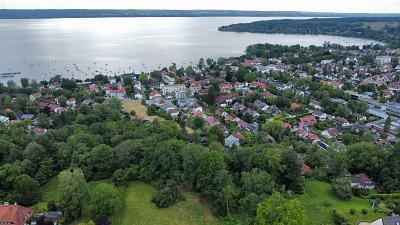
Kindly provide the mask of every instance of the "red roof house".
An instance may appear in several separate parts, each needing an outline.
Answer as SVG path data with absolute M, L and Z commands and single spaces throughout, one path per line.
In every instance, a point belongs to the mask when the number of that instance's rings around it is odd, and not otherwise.
M 0 224 L 24 225 L 28 219 L 32 216 L 33 211 L 31 208 L 27 208 L 16 204 L 12 205 L 7 204 L 9 203 L 5 203 L 0 206 Z

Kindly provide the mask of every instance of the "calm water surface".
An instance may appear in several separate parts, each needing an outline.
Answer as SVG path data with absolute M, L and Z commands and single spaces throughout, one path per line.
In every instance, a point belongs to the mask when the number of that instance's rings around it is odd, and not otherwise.
M 299 44 L 304 46 L 315 45 L 321 45 L 325 42 L 338 43 L 344 45 L 358 45 L 369 44 L 373 41 L 354 38 L 327 36 L 268 34 L 218 32 L 217 28 L 222 25 L 260 20 L 281 19 L 279 18 L 258 18 L 218 17 L 216 18 L 125 18 L 59 19 L 19 20 L 0 20 L 0 73 L 11 72 L 21 72 L 22 74 L 13 79 L 18 80 L 22 77 L 28 77 L 38 80 L 47 79 L 56 74 L 83 79 L 99 73 L 111 75 L 132 72 L 149 71 L 175 62 L 180 66 L 186 66 L 197 63 L 200 57 L 207 58 L 213 58 L 243 55 L 246 46 L 256 43 L 266 43 L 290 45 Z

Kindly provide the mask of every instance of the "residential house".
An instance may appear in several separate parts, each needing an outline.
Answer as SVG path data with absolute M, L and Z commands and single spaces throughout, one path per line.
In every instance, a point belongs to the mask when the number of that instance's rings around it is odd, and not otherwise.
M 106 96 L 112 98 L 116 98 L 121 100 L 125 98 L 126 96 L 126 92 L 125 87 L 121 86 L 117 86 L 119 87 L 116 89 L 110 88 L 112 87 L 107 87 L 105 88 Z
M 161 98 L 161 94 L 156 90 L 154 90 L 150 92 L 149 95 L 149 99 L 152 100 L 156 98 Z
M 163 75 L 162 77 L 162 81 L 168 85 L 171 85 L 175 84 L 175 78 L 171 77 L 167 75 Z
M 266 84 L 259 82 L 254 81 L 254 83 L 253 81 L 250 85 L 251 88 L 258 88 L 263 91 L 265 91 L 269 88 L 268 87 Z
M 234 102 L 233 101 L 239 96 L 237 95 L 239 94 L 235 93 L 233 94 L 218 96 L 216 100 L 217 102 L 220 106 L 221 107 L 225 107 L 230 104 Z
M 371 181 L 369 177 L 366 174 L 362 173 L 351 178 L 351 186 L 354 187 L 365 189 L 374 189 L 375 187 L 375 183 Z
M 181 98 L 186 97 L 187 89 L 185 85 L 183 84 L 166 85 L 162 84 L 161 87 L 161 91 L 163 95 L 173 94 L 176 98 Z
M 282 114 L 281 110 L 277 107 L 274 105 L 271 106 L 267 108 L 269 109 L 267 110 L 269 114 L 275 115 L 279 115 Z
M 316 118 L 312 115 L 308 115 L 308 116 L 303 117 L 298 120 L 300 120 L 299 125 L 302 126 L 307 126 L 312 125 L 316 122 L 317 122 Z
M 301 105 L 297 103 L 292 103 L 291 106 L 291 110 L 296 110 L 300 109 Z
M 225 82 L 221 83 L 218 84 L 218 85 L 221 92 L 228 93 L 230 93 L 233 87 L 231 83 Z
M 205 119 L 205 120 L 207 124 L 211 126 L 215 125 L 219 125 L 220 123 L 220 121 L 216 118 L 212 116 L 210 116 Z
M 386 217 L 380 218 L 372 222 L 370 225 L 399 225 L 400 223 L 400 217 L 398 216 L 388 216 L 390 217 Z
M 320 102 L 314 99 L 311 99 L 309 105 L 315 109 L 318 110 L 322 110 L 322 107 Z
M 254 102 L 254 106 L 258 109 L 257 110 L 261 111 L 265 111 L 269 109 L 268 108 L 269 106 L 265 103 L 259 100 L 257 100 Z
M 99 89 L 97 84 L 93 84 L 89 85 L 89 88 L 90 92 L 95 92 L 93 93 L 98 92 Z
M 144 94 L 141 89 L 139 89 L 135 87 L 134 90 L 134 98 L 140 100 L 142 100 L 144 98 Z
M 231 148 L 233 146 L 239 146 L 240 144 L 240 140 L 233 135 L 228 136 L 230 137 L 225 138 L 225 146 Z
M 318 119 L 322 121 L 324 121 L 328 118 L 328 114 L 322 112 L 318 110 L 314 110 L 312 114 L 314 116 Z
M 33 211 L 31 208 L 27 208 L 16 204 L 15 202 L 12 206 L 8 202 L 4 202 L 0 207 L 0 224 L 21 225 L 23 225 L 32 217 Z
M 4 124 L 6 124 L 10 121 L 9 117 L 4 116 L 0 115 L 0 122 Z
M 322 135 L 323 136 L 327 138 L 334 138 L 338 136 L 339 135 L 339 131 L 335 128 L 330 128 L 326 130 L 321 133 Z
M 31 94 L 29 97 L 31 101 L 34 101 L 38 98 L 42 96 L 42 94 L 40 93 L 33 93 L 35 94 Z
M 334 121 L 337 126 L 345 128 L 346 127 L 348 127 L 352 125 L 345 119 L 341 117 L 335 117 Z
M 66 105 L 71 108 L 75 108 L 76 106 L 76 99 L 75 98 L 71 98 L 66 101 Z

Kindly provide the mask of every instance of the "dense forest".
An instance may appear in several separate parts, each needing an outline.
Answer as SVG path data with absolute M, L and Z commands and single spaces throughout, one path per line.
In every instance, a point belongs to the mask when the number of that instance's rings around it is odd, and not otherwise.
M 387 44 L 391 47 L 396 48 L 400 47 L 400 17 L 371 17 L 369 18 L 319 18 L 300 20 L 292 20 L 290 19 L 280 20 L 258 21 L 250 23 L 234 24 L 220 27 L 219 31 L 249 32 L 254 33 L 272 33 L 295 34 L 327 35 L 336 35 L 341 36 L 362 38 L 376 40 Z
M 61 18 L 83 18 L 106 17 L 228 17 L 226 16 L 235 17 L 352 17 L 389 16 L 399 16 L 399 14 L 388 14 L 348 13 L 326 13 L 312 12 L 278 11 L 249 11 L 227 10 L 95 10 L 73 9 L 59 10 L 50 9 L 46 10 L 0 10 L 0 19 L 16 19 Z

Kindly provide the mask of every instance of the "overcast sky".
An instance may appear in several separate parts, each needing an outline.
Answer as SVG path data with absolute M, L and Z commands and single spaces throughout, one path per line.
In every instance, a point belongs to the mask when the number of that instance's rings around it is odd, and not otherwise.
M 0 0 L 0 8 L 22 9 L 55 8 L 59 9 L 66 8 L 105 9 L 221 9 L 244 10 L 297 11 L 332 12 L 365 12 L 372 13 L 376 12 L 387 13 L 400 13 L 400 0 L 248 0 L 244 1 L 240 0 Z

